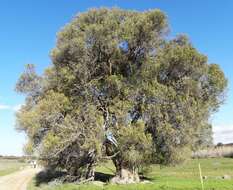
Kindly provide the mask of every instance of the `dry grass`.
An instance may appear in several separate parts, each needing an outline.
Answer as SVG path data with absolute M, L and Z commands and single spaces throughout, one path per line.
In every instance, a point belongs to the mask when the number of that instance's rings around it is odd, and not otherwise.
M 196 152 L 193 153 L 192 157 L 195 158 L 220 158 L 224 157 L 229 158 L 233 158 L 233 146 L 216 146 L 218 147 L 207 148 L 209 149 L 200 150 Z
M 20 168 L 25 166 L 25 163 L 20 162 L 17 160 L 1 159 L 0 160 L 0 176 L 2 176 L 7 175 L 20 169 Z

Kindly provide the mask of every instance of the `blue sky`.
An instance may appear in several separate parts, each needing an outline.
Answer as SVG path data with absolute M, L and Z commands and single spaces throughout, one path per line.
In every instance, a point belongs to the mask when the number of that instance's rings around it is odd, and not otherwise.
M 14 155 L 18 155 L 22 154 L 22 146 L 25 142 L 25 138 L 23 134 L 17 133 L 14 129 L 15 118 L 14 117 L 15 111 L 24 102 L 24 97 L 19 95 L 14 92 L 14 87 L 17 79 L 24 69 L 24 65 L 28 63 L 35 63 L 40 74 L 50 63 L 49 52 L 55 46 L 56 38 L 56 34 L 66 23 L 70 21 L 77 12 L 82 12 L 94 7 L 118 7 L 126 9 L 132 9 L 141 11 L 151 9 L 158 8 L 165 12 L 168 16 L 171 30 L 171 36 L 181 33 L 185 33 L 190 37 L 193 44 L 203 53 L 209 56 L 209 63 L 218 63 L 224 71 L 229 81 L 227 102 L 221 108 L 219 112 L 212 116 L 211 121 L 214 126 L 215 135 L 214 133 L 215 142 L 229 142 L 233 141 L 233 71 L 232 63 L 233 59 L 233 27 L 232 23 L 233 17 L 233 1 L 229 0 L 218 1 L 206 0 L 131 0 L 46 0 L 34 1 L 28 0 L 0 0 L 0 63 L 1 67 L 0 72 L 0 154 Z

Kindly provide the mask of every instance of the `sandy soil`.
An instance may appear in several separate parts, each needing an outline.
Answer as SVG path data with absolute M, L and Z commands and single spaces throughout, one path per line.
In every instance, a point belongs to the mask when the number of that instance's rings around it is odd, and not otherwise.
M 27 168 L 22 170 L 11 174 L 6 176 L 0 177 L 0 190 L 26 190 L 27 186 L 27 185 L 31 179 L 32 179 L 34 175 L 40 171 L 39 169 Z

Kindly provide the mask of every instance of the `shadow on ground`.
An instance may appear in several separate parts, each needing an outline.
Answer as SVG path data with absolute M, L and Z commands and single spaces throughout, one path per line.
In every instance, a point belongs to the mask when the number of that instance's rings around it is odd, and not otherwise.
M 36 187 L 37 186 L 39 186 L 44 183 L 48 183 L 55 180 L 63 177 L 66 176 L 66 172 L 60 171 L 53 171 L 49 170 L 45 170 L 40 172 L 36 175 L 35 180 Z
M 94 180 L 96 181 L 100 181 L 105 183 L 110 181 L 110 179 L 114 177 L 114 175 L 102 173 L 100 172 L 95 172 L 95 176 Z
M 38 173 L 35 178 L 35 184 L 36 186 L 40 186 L 42 184 L 46 184 L 48 183 L 56 180 L 60 180 L 67 177 L 67 173 L 66 172 L 58 171 L 45 170 Z M 96 181 L 100 181 L 104 183 L 105 183 L 109 182 L 112 177 L 114 177 L 114 175 L 102 173 L 101 172 L 97 172 L 96 171 L 94 180 Z
M 63 181 L 61 182 L 67 181 L 67 179 L 68 179 L 71 181 L 73 180 L 70 178 L 70 179 L 69 178 L 70 176 L 67 176 L 67 173 L 62 171 L 58 171 L 46 170 L 44 171 L 42 171 L 36 175 L 35 180 L 35 184 L 36 186 L 40 186 L 42 184 L 46 184 L 57 180 L 58 181 Z M 100 172 L 95 172 L 95 176 L 94 181 L 99 181 L 104 183 L 108 183 L 114 176 L 115 175 L 109 174 L 108 174 Z M 140 175 L 140 179 L 143 181 L 145 180 L 149 181 L 153 180 L 150 178 L 148 178 L 144 176 Z

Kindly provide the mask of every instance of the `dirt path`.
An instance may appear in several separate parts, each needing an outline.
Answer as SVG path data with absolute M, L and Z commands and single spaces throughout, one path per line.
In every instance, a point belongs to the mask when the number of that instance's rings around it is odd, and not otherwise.
M 39 173 L 39 169 L 38 169 L 27 168 L 22 170 L 11 174 L 6 176 L 0 177 L 0 190 L 26 190 L 27 186 L 27 185 L 29 182 L 38 171 Z

